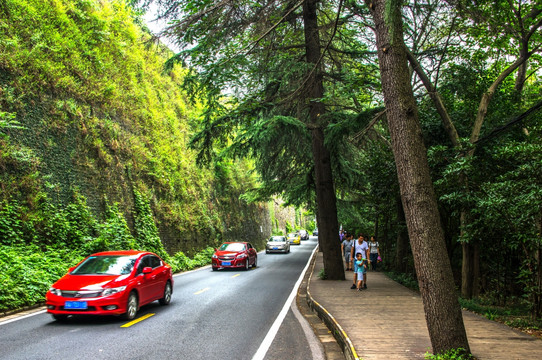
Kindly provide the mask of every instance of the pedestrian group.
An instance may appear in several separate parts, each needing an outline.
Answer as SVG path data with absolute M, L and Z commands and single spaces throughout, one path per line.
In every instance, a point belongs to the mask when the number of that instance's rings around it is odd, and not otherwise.
M 341 251 L 344 257 L 346 271 L 353 271 L 353 283 L 350 289 L 356 289 L 360 291 L 363 289 L 367 289 L 367 270 L 370 265 L 372 271 L 377 271 L 377 264 L 381 261 L 379 245 L 374 236 L 371 236 L 370 242 L 366 242 L 366 237 L 360 233 L 357 240 L 355 242 L 353 234 L 341 231 L 340 235 L 341 243 Z

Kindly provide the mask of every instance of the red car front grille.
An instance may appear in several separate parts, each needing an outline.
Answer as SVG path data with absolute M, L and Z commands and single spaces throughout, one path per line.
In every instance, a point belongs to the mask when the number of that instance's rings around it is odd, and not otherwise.
M 62 297 L 71 298 L 88 298 L 99 297 L 101 293 L 101 291 L 95 291 L 91 292 L 85 291 L 86 292 L 78 291 L 61 291 Z

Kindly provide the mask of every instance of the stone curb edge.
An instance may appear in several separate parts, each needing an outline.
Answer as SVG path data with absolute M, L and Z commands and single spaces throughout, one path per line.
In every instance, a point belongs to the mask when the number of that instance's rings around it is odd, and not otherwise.
M 313 298 L 310 292 L 310 282 L 312 278 L 316 261 L 317 251 L 316 251 L 312 260 L 310 275 L 307 283 L 306 296 L 306 300 L 309 307 L 318 314 L 318 317 L 324 322 L 335 338 L 342 349 L 346 359 L 351 360 L 362 360 L 357 354 L 352 342 L 344 330 L 331 314 L 320 304 Z
M 2 311 L 0 313 L 0 319 L 1 319 L 8 316 L 18 314 L 27 311 L 36 309 L 41 308 L 45 309 L 45 305 L 44 301 L 34 305 L 28 306 L 23 306 L 25 307 L 10 310 Z

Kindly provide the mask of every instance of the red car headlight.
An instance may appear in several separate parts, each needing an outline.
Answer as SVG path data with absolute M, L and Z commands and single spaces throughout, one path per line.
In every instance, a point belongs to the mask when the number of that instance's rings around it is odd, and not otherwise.
M 241 254 L 236 256 L 237 259 L 243 259 L 247 257 L 248 256 L 244 253 Z
M 60 296 L 62 295 L 60 290 L 52 287 L 49 290 L 49 292 L 55 295 Z
M 103 296 L 107 296 L 124 291 L 126 288 L 126 286 L 120 286 L 122 287 L 108 288 L 104 289 L 101 295 Z

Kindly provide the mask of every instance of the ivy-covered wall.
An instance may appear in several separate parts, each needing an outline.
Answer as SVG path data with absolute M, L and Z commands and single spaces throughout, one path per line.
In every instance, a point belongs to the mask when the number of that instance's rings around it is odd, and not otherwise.
M 163 64 L 172 55 L 164 46 L 152 43 L 138 15 L 122 1 L 106 2 L 95 0 L 7 0 L 0 10 L 0 85 L 0 176 L 0 201 L 17 201 L 26 214 L 20 214 L 20 220 L 35 228 L 44 227 L 38 220 L 28 223 L 41 202 L 45 201 L 62 208 L 72 204 L 76 196 L 83 196 L 96 219 L 104 219 L 106 210 L 115 204 L 123 215 L 132 234 L 136 233 L 134 214 L 134 190 L 148 196 L 159 235 L 169 254 L 182 251 L 190 255 L 225 240 L 249 240 L 259 248 L 272 231 L 267 204 L 248 204 L 242 198 L 243 191 L 256 185 L 249 162 L 197 165 L 195 153 L 187 147 L 190 136 L 198 127 L 200 112 L 199 101 L 189 102 L 181 89 L 184 71 L 179 65 L 165 74 Z M 32 239 L 37 242 L 53 243 L 64 239 Z

